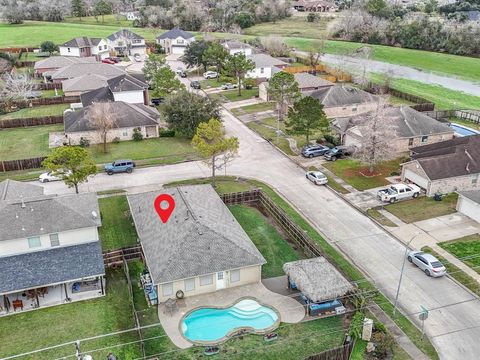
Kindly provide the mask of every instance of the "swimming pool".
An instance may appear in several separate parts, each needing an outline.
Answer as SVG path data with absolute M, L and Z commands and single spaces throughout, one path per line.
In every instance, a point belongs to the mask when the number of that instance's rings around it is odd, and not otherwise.
M 451 123 L 450 126 L 455 132 L 455 135 L 460 137 L 469 136 L 480 134 L 480 132 L 476 130 L 454 123 Z
M 276 311 L 269 307 L 264 306 L 252 299 L 243 299 L 232 306 L 227 308 L 200 308 L 192 311 L 183 318 L 181 325 L 181 330 L 184 336 L 189 340 L 193 342 L 214 343 L 222 340 L 237 329 L 244 328 L 260 333 L 272 330 L 279 322 L 279 318 Z

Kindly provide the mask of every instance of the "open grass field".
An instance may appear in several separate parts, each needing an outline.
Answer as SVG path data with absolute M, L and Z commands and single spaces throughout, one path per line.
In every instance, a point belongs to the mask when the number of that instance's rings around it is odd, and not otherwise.
M 391 213 L 399 218 L 406 223 L 410 223 L 450 214 L 456 212 L 456 205 L 459 194 L 453 193 L 443 197 L 442 201 L 436 201 L 431 197 L 422 196 L 415 199 L 397 202 L 397 203 L 386 205 L 384 208 Z
M 137 244 L 137 233 L 130 212 L 126 196 L 123 195 L 104 198 L 100 198 L 99 203 L 102 225 L 99 229 L 99 235 L 101 242 L 103 251 L 112 250 L 135 245 Z
M 0 116 L 0 121 L 9 119 L 24 118 L 28 118 L 48 116 L 58 116 L 63 115 L 64 110 L 69 109 L 69 104 L 57 104 L 53 105 L 46 105 L 20 109 L 17 111 L 4 114 Z M 45 94 L 52 94 L 54 90 L 47 90 Z M 49 95 L 44 97 L 50 97 Z
M 258 209 L 244 205 L 231 205 L 229 209 L 261 253 L 267 262 L 262 268 L 262 277 L 266 278 L 285 275 L 282 267 L 284 263 L 297 260 L 301 257 L 284 238 L 284 237 Z
M 477 255 L 480 254 L 480 234 L 475 234 L 447 242 L 444 242 L 439 244 L 441 247 L 460 259 L 474 270 L 480 274 L 480 257 Z
M 83 24 L 94 25 L 117 26 L 128 27 L 132 27 L 133 21 L 127 20 L 125 16 L 121 15 L 115 16 L 117 15 L 105 15 L 102 22 L 102 16 L 94 17 L 96 16 L 89 16 L 80 18 L 76 17 L 66 17 L 63 22 L 82 25 Z
M 325 38 L 326 34 L 327 25 L 330 20 L 325 17 L 321 17 L 317 22 L 307 22 L 306 17 L 302 16 L 294 16 L 274 22 L 260 23 L 244 30 L 245 35 L 260 36 L 266 36 L 270 34 L 279 35 L 283 37 L 317 38 L 318 39 Z

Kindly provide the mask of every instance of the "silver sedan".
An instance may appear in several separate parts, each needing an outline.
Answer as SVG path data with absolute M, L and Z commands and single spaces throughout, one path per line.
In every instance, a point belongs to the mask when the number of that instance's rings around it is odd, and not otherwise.
M 420 268 L 427 276 L 438 277 L 444 276 L 446 273 L 446 269 L 440 261 L 432 255 L 430 254 L 419 251 L 410 251 L 407 256 L 408 261 L 414 264 Z
M 319 171 L 308 171 L 306 174 L 306 178 L 311 181 L 316 185 L 324 185 L 328 183 L 328 179 L 327 179 L 326 175 Z

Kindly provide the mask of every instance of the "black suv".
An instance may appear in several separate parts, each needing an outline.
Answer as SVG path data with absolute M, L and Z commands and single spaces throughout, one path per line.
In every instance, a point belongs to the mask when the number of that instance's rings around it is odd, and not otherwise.
M 329 161 L 335 161 L 339 158 L 350 155 L 351 151 L 348 147 L 344 146 L 336 146 L 328 151 L 324 154 L 324 158 Z
M 191 81 L 190 86 L 195 89 L 201 89 L 201 86 L 199 81 Z

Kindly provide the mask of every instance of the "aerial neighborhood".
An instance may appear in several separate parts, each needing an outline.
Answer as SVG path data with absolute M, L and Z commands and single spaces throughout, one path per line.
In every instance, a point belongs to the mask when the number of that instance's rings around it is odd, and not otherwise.
M 480 8 L 469 0 L 439 1 L 246 1 L 51 0 L 0 1 L 0 359 L 154 360 L 163 359 L 250 359 L 347 360 L 416 359 L 476 360 L 480 351 L 480 97 Z

